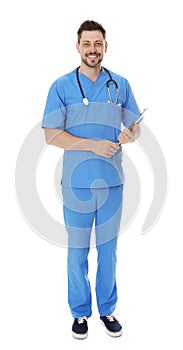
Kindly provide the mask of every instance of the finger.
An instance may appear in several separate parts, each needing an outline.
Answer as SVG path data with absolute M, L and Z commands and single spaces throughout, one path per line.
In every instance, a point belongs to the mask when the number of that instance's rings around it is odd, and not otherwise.
M 105 158 L 110 158 L 114 155 L 112 154 L 108 152 L 107 151 L 104 155 Z
M 111 148 L 107 150 L 106 154 L 110 157 L 112 157 L 117 151 L 117 149 Z
M 114 143 L 111 143 L 112 150 L 118 150 L 119 148 L 118 142 Z
M 124 134 L 126 136 L 129 138 L 132 138 L 132 133 L 128 130 L 130 129 L 125 129 Z

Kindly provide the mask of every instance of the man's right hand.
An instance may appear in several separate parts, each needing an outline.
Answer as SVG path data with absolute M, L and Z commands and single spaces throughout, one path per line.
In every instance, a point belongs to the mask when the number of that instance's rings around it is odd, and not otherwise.
M 113 142 L 106 140 L 92 140 L 91 145 L 91 151 L 98 155 L 106 158 L 110 158 L 118 151 L 120 146 L 119 146 L 117 142 Z

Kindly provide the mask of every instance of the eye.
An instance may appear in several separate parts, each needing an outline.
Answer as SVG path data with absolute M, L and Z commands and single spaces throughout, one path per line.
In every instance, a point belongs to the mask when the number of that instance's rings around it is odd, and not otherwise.
M 83 43 L 84 48 L 85 47 L 89 47 L 90 44 L 88 42 L 84 42 L 86 43 Z
M 96 41 L 95 46 L 100 47 L 102 46 L 102 43 L 101 42 L 97 42 Z

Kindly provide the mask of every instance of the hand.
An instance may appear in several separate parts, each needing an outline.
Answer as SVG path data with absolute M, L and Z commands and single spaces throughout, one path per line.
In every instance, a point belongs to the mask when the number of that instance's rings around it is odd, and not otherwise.
M 130 128 L 125 128 L 120 134 L 118 138 L 119 142 L 122 144 L 128 143 L 129 142 L 133 142 L 139 137 L 140 133 L 140 126 L 139 124 L 135 124 Z
M 110 158 L 119 150 L 119 146 L 117 142 L 113 142 L 106 140 L 100 140 L 94 141 L 93 139 L 91 150 L 92 151 L 98 155 L 106 158 Z
M 121 144 L 125 144 L 129 142 L 133 142 L 134 140 L 133 136 L 131 132 L 128 128 L 125 128 L 120 134 L 118 138 L 118 139 Z

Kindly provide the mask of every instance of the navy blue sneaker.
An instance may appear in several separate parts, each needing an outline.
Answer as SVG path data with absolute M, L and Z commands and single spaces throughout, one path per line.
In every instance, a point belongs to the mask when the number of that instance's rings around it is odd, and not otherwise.
M 84 339 L 86 338 L 88 334 L 88 329 L 87 318 L 86 316 L 82 316 L 84 317 L 75 318 L 74 322 L 72 326 L 72 334 L 74 338 L 79 339 Z
M 122 335 L 122 327 L 119 322 L 112 313 L 111 315 L 104 316 L 100 316 L 100 319 L 106 328 L 106 333 L 112 337 L 118 337 Z

